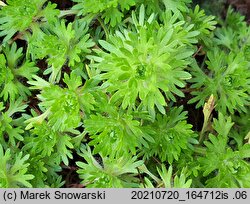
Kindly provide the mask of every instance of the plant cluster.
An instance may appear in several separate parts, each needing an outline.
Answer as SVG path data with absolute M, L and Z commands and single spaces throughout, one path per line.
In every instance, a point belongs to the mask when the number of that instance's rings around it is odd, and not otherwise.
M 225 19 L 209 15 L 197 5 L 193 9 L 191 0 L 98 0 L 94 2 L 89 0 L 72 0 L 73 6 L 67 10 L 59 10 L 57 5 L 46 0 L 23 1 L 19 0 L 8 0 L 0 5 L 0 142 L 0 188 L 21 187 L 68 187 L 73 184 L 64 173 L 68 171 L 77 175 L 78 182 L 85 187 L 139 187 L 146 188 L 163 187 L 167 188 L 210 187 L 250 187 L 250 28 L 241 15 L 229 8 Z M 196 120 L 201 120 L 202 125 L 197 125 Z

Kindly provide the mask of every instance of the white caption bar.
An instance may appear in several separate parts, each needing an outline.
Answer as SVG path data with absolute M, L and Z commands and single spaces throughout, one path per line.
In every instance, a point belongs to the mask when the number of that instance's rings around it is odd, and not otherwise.
M 244 203 L 250 203 L 250 189 L 220 189 L 222 188 L 214 189 L 195 188 L 185 189 L 97 189 L 63 188 L 56 188 L 52 189 L 46 188 L 42 189 L 36 188 L 32 189 L 25 188 L 21 189 L 0 189 L 0 204 L 9 203 L 26 204 L 33 203 L 39 203 L 52 204 L 57 203 L 64 204 L 69 204 L 69 202 L 73 202 L 75 204 L 91 203 L 96 204 L 102 203 L 103 204 L 108 204 L 118 202 L 133 204 L 148 203 L 160 204 L 173 203 L 198 203 L 204 202 L 211 203 L 220 203 L 237 202 L 237 204 Z

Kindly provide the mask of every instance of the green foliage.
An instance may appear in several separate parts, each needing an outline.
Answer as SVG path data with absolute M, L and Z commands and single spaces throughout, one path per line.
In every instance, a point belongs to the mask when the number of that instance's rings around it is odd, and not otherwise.
M 178 160 L 180 156 L 182 150 L 186 149 L 190 147 L 192 143 L 196 144 L 199 142 L 194 138 L 196 137 L 195 133 L 191 129 L 193 125 L 187 124 L 186 117 L 187 111 L 182 112 L 183 107 L 178 108 L 174 107 L 165 115 L 157 115 L 156 120 L 154 123 L 147 126 L 149 133 L 155 141 L 146 148 L 143 148 L 143 154 L 148 158 L 155 156 L 163 162 L 168 161 L 169 164 L 173 163 L 173 160 Z
M 198 5 L 191 8 L 192 0 L 102 0 L 94 1 L 73 0 L 64 5 L 59 0 L 57 5 L 45 0 L 33 1 L 7 0 L 0 7 L 0 163 L 0 187 L 34 187 L 38 188 L 55 187 L 75 187 L 79 185 L 83 187 L 114 188 L 136 187 L 151 188 L 200 188 L 209 187 L 246 188 L 250 187 L 250 114 L 250 28 L 241 15 L 229 8 L 225 18 L 209 16 Z
M 34 118 L 32 118 L 26 121 L 28 124 L 26 129 L 31 129 L 34 123 L 41 123 L 44 119 L 48 117 L 48 123 L 54 131 L 69 131 L 79 126 L 81 121 L 81 110 L 83 111 L 87 110 L 92 109 L 92 104 L 94 103 L 94 99 L 92 95 L 84 90 L 84 87 L 81 87 L 82 83 L 81 77 L 76 75 L 72 73 L 69 77 L 66 73 L 64 76 L 64 82 L 69 88 L 62 88 L 57 85 L 51 84 L 36 76 L 34 78 L 38 81 L 29 81 L 30 84 L 34 85 L 33 89 L 41 88 L 41 94 L 38 95 L 38 97 L 41 101 L 40 106 L 42 110 L 46 110 L 42 114 Z
M 114 187 L 118 188 L 125 187 L 123 188 L 135 187 L 139 187 L 138 178 L 134 177 L 138 172 L 137 168 L 143 164 L 143 161 L 136 161 L 137 157 L 131 157 L 126 153 L 122 156 L 117 158 L 117 157 L 101 157 L 99 163 L 92 154 L 89 147 L 85 148 L 82 146 L 80 155 L 86 160 L 86 163 L 81 162 L 77 162 L 77 165 L 81 168 L 77 171 L 79 174 L 81 179 L 83 179 L 83 184 L 91 188 L 95 187 L 110 188 Z
M 69 23 L 66 27 L 65 22 L 62 20 L 61 22 L 57 21 L 56 23 L 48 25 L 46 31 L 42 34 L 40 38 L 37 37 L 31 40 L 29 46 L 29 52 L 33 59 L 41 59 L 48 58 L 47 63 L 51 66 L 46 73 L 52 72 L 51 77 L 51 81 L 54 82 L 56 78 L 60 78 L 60 71 L 63 65 L 67 65 L 73 68 L 75 64 L 81 62 L 86 54 L 90 53 L 90 49 L 94 44 L 90 38 L 89 40 L 90 35 L 87 33 L 88 29 L 86 23 L 80 23 L 78 20 L 73 23 Z
M 218 23 L 214 20 L 215 18 L 215 16 L 208 16 L 206 15 L 204 10 L 200 9 L 199 5 L 196 5 L 195 9 L 194 10 L 190 9 L 190 11 L 185 15 L 187 15 L 186 17 L 187 21 L 194 24 L 194 30 L 198 30 L 200 32 L 199 37 L 199 38 L 202 43 L 209 44 L 207 43 L 211 41 L 211 35 L 214 33 L 210 32 L 216 28 L 215 25 Z
M 162 0 L 163 4 L 164 3 L 166 11 L 167 10 L 172 10 L 174 12 L 180 11 L 182 12 L 186 12 L 188 11 L 188 7 L 187 5 L 193 1 L 189 0 L 181 0 L 177 1 L 173 0 Z
M 21 82 L 23 81 L 28 79 L 28 80 L 32 78 L 32 75 L 37 73 L 38 69 L 35 65 L 35 63 L 28 60 L 23 60 L 23 53 L 22 55 L 23 48 L 17 48 L 16 42 L 15 44 L 14 42 L 11 46 L 7 45 L 3 50 L 3 54 L 0 54 L 0 98 L 3 98 L 4 101 L 10 100 L 13 101 L 21 96 L 25 99 L 27 99 L 27 96 L 31 94 L 28 88 Z
M 205 157 L 201 157 L 197 160 L 200 162 L 202 171 L 204 176 L 208 176 L 208 180 L 206 182 L 206 187 L 218 187 L 223 188 L 232 187 L 237 188 L 242 187 L 249 188 L 250 184 L 249 180 L 250 176 L 249 172 L 250 168 L 249 163 L 245 159 L 250 157 L 250 145 L 246 144 L 238 149 L 234 150 L 227 146 L 228 140 L 228 135 L 233 124 L 230 117 L 225 117 L 219 112 L 219 118 L 214 120 L 214 128 L 218 135 L 210 134 L 209 137 L 209 141 L 204 142 L 207 147 L 207 151 Z
M 14 188 L 22 186 L 23 187 L 32 187 L 28 180 L 30 180 L 34 178 L 34 176 L 26 173 L 29 165 L 29 163 L 25 162 L 29 159 L 29 155 L 27 155 L 23 156 L 22 151 L 18 154 L 13 155 L 13 154 L 10 149 L 6 149 L 5 153 L 1 145 L 0 146 L 0 155 L 1 159 L 0 168 L 0 187 L 3 188 Z
M 72 153 L 71 155 L 70 147 L 72 150 L 73 146 L 71 142 L 71 137 L 69 136 L 65 133 L 60 133 L 52 130 L 50 126 L 44 122 L 40 125 L 35 125 L 34 129 L 32 129 L 30 137 L 26 137 L 26 139 L 25 143 L 27 143 L 25 147 L 30 149 L 29 151 L 31 155 L 39 155 L 42 157 L 50 157 L 52 154 L 52 157 L 57 157 L 59 158 L 55 160 L 58 161 L 58 166 L 62 160 L 67 166 L 68 164 L 68 158 L 72 158 Z
M 160 179 L 156 177 L 153 176 L 154 180 L 158 183 L 157 184 L 155 187 L 153 184 L 146 176 L 145 181 L 145 186 L 141 186 L 141 187 L 152 188 L 156 187 L 161 188 L 187 188 L 191 187 L 192 181 L 193 180 L 189 179 L 187 180 L 185 173 L 185 169 L 182 170 L 180 176 L 174 176 L 174 179 L 172 173 L 173 173 L 173 169 L 171 165 L 167 171 L 166 167 L 163 165 L 162 164 L 161 169 L 157 167 L 157 171 L 160 176 Z
M 181 11 L 182 12 L 186 12 L 188 11 L 188 7 L 192 0 L 181 0 L 177 1 L 173 0 L 138 0 L 136 1 L 138 5 L 144 4 L 146 6 L 147 12 L 147 13 L 154 12 L 160 13 L 161 12 L 165 10 L 174 11 L 172 12 L 177 12 Z
M 216 105 L 216 109 L 224 114 L 228 111 L 233 114 L 236 110 L 240 112 L 246 112 L 246 105 L 249 105 L 249 94 L 248 94 L 250 87 L 249 62 L 245 58 L 242 52 L 236 54 L 232 52 L 228 54 L 221 50 L 216 47 L 207 53 L 208 60 L 206 62 L 208 70 L 204 71 L 194 64 L 192 72 L 194 78 L 189 81 L 194 83 L 191 87 L 198 90 L 191 93 L 196 96 L 189 101 L 191 103 L 198 101 L 196 108 L 202 106 L 208 97 L 213 94 L 215 97 L 217 102 Z
M 110 1 L 104 0 L 98 0 L 93 3 L 93 1 L 89 0 L 72 0 L 77 3 L 72 9 L 76 10 L 78 11 L 78 15 L 82 15 L 87 16 L 85 15 L 92 16 L 99 16 L 99 14 L 103 20 L 104 18 L 104 23 L 106 24 L 111 23 L 109 24 L 113 27 L 120 23 L 122 19 L 124 16 L 123 12 L 129 10 L 131 6 L 135 5 L 135 0 L 125 0 L 127 1 L 119 0 L 108 0 Z
M 27 152 L 29 152 L 32 158 L 30 161 L 29 172 L 33 174 L 35 177 L 31 182 L 33 186 L 44 187 L 48 186 L 49 187 L 58 187 L 62 186 L 61 176 L 60 178 L 57 173 L 62 170 L 60 166 L 62 162 L 66 165 L 69 165 L 69 159 L 73 158 L 72 152 L 73 146 L 71 138 L 69 134 L 61 132 L 55 131 L 45 122 L 40 123 L 42 124 L 34 124 L 34 128 L 30 131 L 30 136 L 26 137 L 24 143 L 25 145 L 23 149 Z
M 249 60 L 249 55 L 247 54 L 250 44 L 250 39 L 249 34 L 250 36 L 250 31 L 249 27 L 245 21 L 244 20 L 244 16 L 242 16 L 238 13 L 234 12 L 232 8 L 229 8 L 227 14 L 225 21 L 221 21 L 222 27 L 217 29 L 215 33 L 216 37 L 214 41 L 218 45 L 224 49 L 231 51 L 235 53 L 241 52 L 245 53 L 245 57 Z
M 23 141 L 23 135 L 24 131 L 22 126 L 23 120 L 22 118 L 13 117 L 15 113 L 16 114 L 19 113 L 24 112 L 27 105 L 23 104 L 22 99 L 23 98 L 19 98 L 17 101 L 13 102 L 10 103 L 9 106 L 8 110 L 4 111 L 2 111 L 6 109 L 5 108 L 2 102 L 0 102 L 0 139 L 1 143 L 4 147 L 8 147 L 8 145 L 12 146 L 16 146 L 16 141 Z
M 98 60 L 98 68 L 101 72 L 99 77 L 105 81 L 102 86 L 106 88 L 108 92 L 112 93 L 111 101 L 121 103 L 123 109 L 135 107 L 136 101 L 139 97 L 140 102 L 139 106 L 148 111 L 153 119 L 155 118 L 155 105 L 162 114 L 166 113 L 164 108 L 167 104 L 165 97 L 169 100 L 175 101 L 175 97 L 173 94 L 183 97 L 184 95 L 177 87 L 185 87 L 185 80 L 191 78 L 190 74 L 184 70 L 191 60 L 190 58 L 194 51 L 192 44 L 196 42 L 195 36 L 200 32 L 194 31 L 190 31 L 193 26 L 187 26 L 184 21 L 178 20 L 178 14 L 171 15 L 171 12 L 166 12 L 164 16 L 164 24 L 161 26 L 148 20 L 148 22 L 144 22 L 144 7 L 140 7 L 139 20 L 134 17 L 134 23 L 138 31 L 136 32 L 125 30 L 122 33 L 117 31 L 115 35 L 109 36 L 109 42 L 103 41 L 99 41 L 100 45 L 109 53 L 97 51 L 100 57 Z M 156 28 L 159 31 L 155 32 Z
M 204 65 L 201 70 L 197 65 L 193 64 L 192 75 L 195 77 L 190 81 L 194 83 L 191 87 L 197 89 L 191 93 L 196 96 L 189 101 L 192 103 L 198 101 L 196 108 L 202 106 L 207 98 L 212 94 L 214 95 L 217 101 L 216 109 L 224 114 L 225 114 L 229 111 L 232 115 L 236 110 L 239 112 L 247 112 L 246 108 L 249 104 L 250 77 L 249 72 L 250 65 L 249 61 L 248 48 L 250 45 L 249 37 L 250 31 L 249 26 L 243 21 L 244 17 L 236 13 L 235 14 L 231 8 L 229 8 L 225 22 L 221 22 L 222 26 L 215 31 L 216 38 L 212 39 L 213 43 L 209 45 L 207 53 L 206 68 Z
M 149 147 L 147 141 L 153 141 L 152 137 L 145 133 L 140 125 L 139 121 L 134 118 L 130 111 L 118 110 L 114 105 L 106 103 L 106 107 L 103 107 L 101 112 L 94 115 L 91 114 L 88 119 L 84 120 L 85 131 L 88 133 L 93 140 L 89 144 L 95 146 L 94 153 L 102 153 L 104 156 L 116 154 L 117 155 L 122 155 L 126 152 L 130 152 L 135 155 L 138 147 L 141 148 L 144 146 Z
M 7 0 L 7 5 L 9 6 L 4 6 L 0 11 L 0 36 L 5 36 L 3 43 L 7 42 L 10 39 L 18 32 L 23 33 L 29 30 L 36 31 L 35 27 L 41 27 L 44 23 L 49 22 L 55 21 L 56 18 L 60 11 L 56 9 L 56 4 L 51 4 L 51 1 L 46 4 L 47 0 L 28 0 L 24 1 L 20 0 Z

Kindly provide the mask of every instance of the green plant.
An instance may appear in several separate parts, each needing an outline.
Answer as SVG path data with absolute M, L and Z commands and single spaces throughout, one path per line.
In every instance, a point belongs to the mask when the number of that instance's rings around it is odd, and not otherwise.
M 214 30 L 217 23 L 215 20 L 215 16 L 209 15 L 211 16 L 208 16 L 206 15 L 204 10 L 200 9 L 199 5 L 196 5 L 194 10 L 190 9 L 190 10 L 186 15 L 186 20 L 189 22 L 194 24 L 194 30 L 198 30 L 200 33 L 198 37 L 199 37 L 199 42 L 200 40 L 202 44 L 209 44 L 207 43 L 212 41 L 211 40 L 213 33 L 210 31 Z
M 1 145 L 6 148 L 11 146 L 15 147 L 19 141 L 23 141 L 24 139 L 22 134 L 24 133 L 24 128 L 22 127 L 23 121 L 24 123 L 24 118 L 20 117 L 17 117 L 13 118 L 14 115 L 19 113 L 24 112 L 27 105 L 23 104 L 22 99 L 21 97 L 14 102 L 11 102 L 9 105 L 8 110 L 4 110 L 6 109 L 2 102 L 0 102 L 0 137 Z
M 93 104 L 95 103 L 94 98 L 82 84 L 81 77 L 76 75 L 77 74 L 72 73 L 69 77 L 66 73 L 64 76 L 64 82 L 67 86 L 67 88 L 61 88 L 60 86 L 49 83 L 45 81 L 37 76 L 33 76 L 37 81 L 29 81 L 29 84 L 35 85 L 31 89 L 40 89 L 42 93 L 37 96 L 41 100 L 40 107 L 45 112 L 35 118 L 31 118 L 26 121 L 27 125 L 26 129 L 32 128 L 34 123 L 41 124 L 43 120 L 48 117 L 48 124 L 56 131 L 69 131 L 81 125 L 81 117 L 82 111 L 86 112 L 93 108 Z
M 127 187 L 156 188 L 185 188 L 226 187 L 243 188 L 250 187 L 250 128 L 250 76 L 249 72 L 250 34 L 249 26 L 241 15 L 229 8 L 225 19 L 209 15 L 198 6 L 191 7 L 192 0 L 135 0 L 89 1 L 75 0 L 53 4 L 48 1 L 30 1 L 8 0 L 0 5 L 0 157 L 0 188 L 25 187 L 76 187 L 123 188 Z
M 25 162 L 29 159 L 29 155 L 22 156 L 22 152 L 15 154 L 9 149 L 7 149 L 4 153 L 4 151 L 1 145 L 0 146 L 0 156 L 2 160 L 0 166 L 0 187 L 3 188 L 8 188 L 13 187 L 11 188 L 20 187 L 32 187 L 30 183 L 29 184 L 29 180 L 31 180 L 35 177 L 33 175 L 29 174 L 26 173 L 29 165 L 29 163 Z
M 218 135 L 209 134 L 209 141 L 204 142 L 207 147 L 206 157 L 197 158 L 201 165 L 201 171 L 203 172 L 203 176 L 208 176 L 206 183 L 208 187 L 219 187 L 223 188 L 230 187 L 249 187 L 250 183 L 248 179 L 249 177 L 249 172 L 250 168 L 249 164 L 245 159 L 250 157 L 249 144 L 241 146 L 234 150 L 227 145 L 228 141 L 228 136 L 233 125 L 230 117 L 225 117 L 219 112 L 219 118 L 214 120 L 213 127 L 217 134 Z
M 155 156 L 163 162 L 168 160 L 168 163 L 172 164 L 174 160 L 178 160 L 182 151 L 189 148 L 194 144 L 197 144 L 198 142 L 195 138 L 197 135 L 191 130 L 192 126 L 186 122 L 186 117 L 187 111 L 183 112 L 183 107 L 175 108 L 177 107 L 171 107 L 171 109 L 166 115 L 162 115 L 158 114 L 154 123 L 150 123 L 146 126 L 149 135 L 151 135 L 154 141 L 142 150 L 145 157 L 148 158 Z
M 100 156 L 99 162 L 94 158 L 89 147 L 88 146 L 85 150 L 82 146 L 80 155 L 85 159 L 87 163 L 77 162 L 77 164 L 80 168 L 78 171 L 81 179 L 83 179 L 83 184 L 89 187 L 106 187 L 104 188 L 113 187 L 138 187 L 139 185 L 138 178 L 134 177 L 138 172 L 137 168 L 143 164 L 143 161 L 135 161 L 138 159 L 135 157 L 130 158 L 130 155 L 125 153 L 123 156 L 116 157 L 110 156 L 112 157 L 104 157 Z
M 192 44 L 196 42 L 195 36 L 200 33 L 196 31 L 190 31 L 194 25 L 185 25 L 185 21 L 178 21 L 179 14 L 172 15 L 171 12 L 166 12 L 164 16 L 163 26 L 153 22 L 153 18 L 149 18 L 148 21 L 144 21 L 145 10 L 143 6 L 140 8 L 139 19 L 134 16 L 133 21 L 136 27 L 136 32 L 125 30 L 118 32 L 113 36 L 109 36 L 109 42 L 103 41 L 99 41 L 100 45 L 109 53 L 97 51 L 99 55 L 97 68 L 101 71 L 99 78 L 105 80 L 102 87 L 106 88 L 108 92 L 112 93 L 111 101 L 121 103 L 123 109 L 130 108 L 140 107 L 144 110 L 147 110 L 153 119 L 155 118 L 155 106 L 163 115 L 165 112 L 164 106 L 167 106 L 167 100 L 175 100 L 174 94 L 183 97 L 184 95 L 177 87 L 185 87 L 185 79 L 191 78 L 190 74 L 184 70 L 191 62 L 191 57 L 194 52 Z M 136 103 L 139 96 L 140 102 Z
M 24 81 L 26 80 L 30 80 L 32 75 L 37 73 L 38 69 L 38 67 L 36 67 L 34 62 L 30 62 L 29 60 L 25 60 L 23 54 L 22 55 L 23 48 L 18 48 L 17 50 L 17 46 L 15 42 L 11 46 L 7 45 L 3 50 L 3 54 L 0 54 L 0 97 L 5 101 L 9 100 L 13 101 L 20 97 L 20 95 L 23 99 L 27 99 L 27 96 L 31 95 L 29 88 L 24 85 Z
M 123 12 L 129 10 L 131 6 L 135 5 L 135 0 L 129 0 L 125 1 L 121 0 L 113 0 L 109 1 L 105 0 L 99 0 L 94 3 L 93 5 L 93 1 L 89 0 L 73 0 L 73 1 L 78 3 L 71 9 L 79 11 L 77 13 L 77 14 L 92 17 L 92 18 L 96 16 L 99 17 L 99 16 L 103 19 L 105 24 L 111 23 L 109 24 L 113 27 L 115 26 L 122 21 L 122 19 L 124 16 Z
M 157 167 L 157 171 L 160 177 L 160 179 L 149 173 L 149 177 L 150 175 L 156 183 L 158 185 L 154 186 L 154 185 L 146 176 L 145 181 L 145 185 L 140 187 L 153 188 L 157 187 L 164 188 L 187 188 L 191 187 L 192 181 L 191 179 L 186 180 L 185 169 L 182 169 L 180 176 L 175 175 L 173 179 L 173 177 L 172 172 L 173 174 L 173 169 L 171 165 L 167 171 L 166 167 L 163 165 L 162 164 L 161 169 Z M 147 173 L 147 170 L 146 171 Z
M 235 111 L 242 112 L 246 112 L 249 105 L 249 92 L 250 88 L 249 86 L 250 82 L 249 71 L 250 66 L 249 61 L 248 48 L 250 44 L 249 37 L 249 26 L 243 21 L 244 17 L 236 13 L 235 14 L 231 8 L 229 8 L 225 22 L 221 22 L 222 26 L 215 31 L 215 38 L 213 38 L 212 42 L 207 49 L 206 59 L 203 63 L 202 69 L 198 68 L 195 62 L 193 64 L 192 75 L 195 77 L 189 81 L 194 83 L 191 87 L 199 90 L 191 92 L 195 97 L 188 102 L 192 103 L 198 101 L 197 106 L 199 108 L 212 93 L 216 97 L 217 103 L 216 109 L 224 114 L 229 111 L 232 115 Z M 202 89 L 202 93 L 199 93 L 200 89 Z
M 80 23 L 78 20 L 73 23 L 69 23 L 66 27 L 65 21 L 61 20 L 54 23 L 49 24 L 44 32 L 45 33 L 40 32 L 40 37 L 34 37 L 30 40 L 28 52 L 32 57 L 33 60 L 47 58 L 48 65 L 52 66 L 46 70 L 46 74 L 51 73 L 50 79 L 53 83 L 57 78 L 57 82 L 61 76 L 61 68 L 65 65 L 69 65 L 73 70 L 77 63 L 81 62 L 84 58 L 85 55 L 91 52 L 90 49 L 94 44 L 90 38 L 89 40 L 90 35 L 87 33 L 88 29 L 86 23 Z
M 154 142 L 152 137 L 144 131 L 136 117 L 131 111 L 125 111 L 121 109 L 117 109 L 115 105 L 109 103 L 104 98 L 103 103 L 98 103 L 103 107 L 95 114 L 91 114 L 84 122 L 85 130 L 93 140 L 89 142 L 89 145 L 94 146 L 94 153 L 101 153 L 105 156 L 110 155 L 123 155 L 124 151 L 129 152 L 133 155 L 135 155 L 137 151 L 137 148 L 148 147 L 148 141 Z
M 212 94 L 213 94 L 217 101 L 216 109 L 220 111 L 224 114 L 228 111 L 233 114 L 236 110 L 240 112 L 244 111 L 245 113 L 247 105 L 249 105 L 249 97 L 248 93 L 250 88 L 249 62 L 245 58 L 244 53 L 238 53 L 236 54 L 231 52 L 228 54 L 221 50 L 216 47 L 211 51 L 208 51 L 207 55 L 208 59 L 206 62 L 207 66 L 207 70 L 203 71 L 194 63 L 192 73 L 194 78 L 189 81 L 194 83 L 191 87 L 196 89 L 202 89 L 202 93 L 200 91 L 193 91 L 192 93 L 195 97 L 188 102 L 192 103 L 198 101 L 197 108 L 204 104 L 205 100 Z
M 46 0 L 30 0 L 26 1 L 18 0 L 7 0 L 7 6 L 3 6 L 0 11 L 0 36 L 5 36 L 2 43 L 5 43 L 13 37 L 17 33 L 24 36 L 22 37 L 25 39 L 29 32 L 32 31 L 34 35 L 38 35 L 35 33 L 38 32 L 39 28 L 43 26 L 44 24 L 48 22 L 50 23 L 56 20 L 56 19 L 59 14 L 59 10 L 55 9 L 56 4 L 52 4 Z

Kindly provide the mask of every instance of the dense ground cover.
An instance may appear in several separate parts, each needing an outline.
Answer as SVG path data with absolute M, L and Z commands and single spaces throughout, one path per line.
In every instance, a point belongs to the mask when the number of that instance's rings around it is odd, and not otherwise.
M 249 1 L 212 1 L 201 5 L 206 12 L 197 4 L 201 1 L 180 0 L 95 0 L 52 1 L 40 0 L 8 0 L 0 2 L 0 131 L 0 187 L 250 187 L 250 28 L 243 14 L 248 18 Z M 216 2 L 219 6 L 213 9 Z

